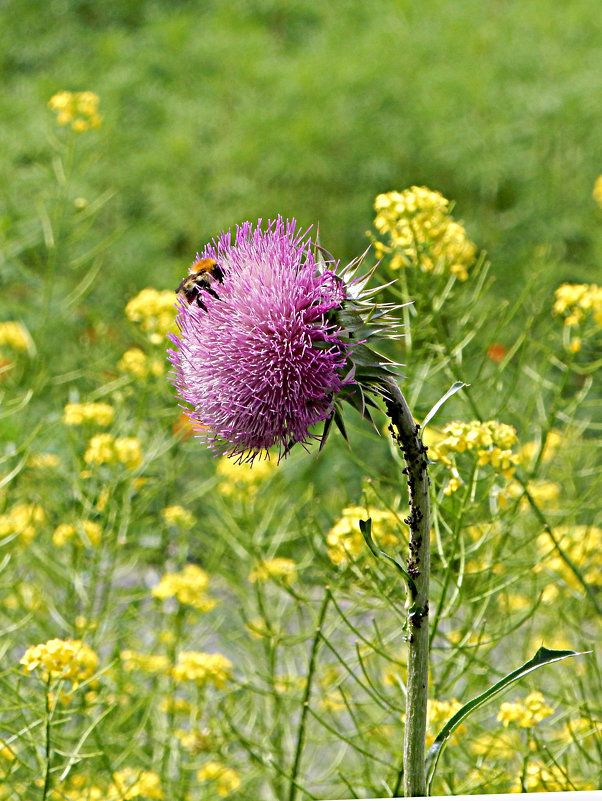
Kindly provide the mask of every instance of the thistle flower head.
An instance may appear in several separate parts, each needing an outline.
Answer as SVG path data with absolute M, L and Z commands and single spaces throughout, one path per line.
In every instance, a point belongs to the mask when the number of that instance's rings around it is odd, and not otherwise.
M 263 227 L 246 222 L 237 227 L 234 238 L 229 230 L 207 245 L 190 270 L 193 277 L 196 265 L 217 263 L 220 271 L 198 283 L 198 296 L 180 297 L 177 321 L 181 333 L 170 336 L 177 349 L 168 352 L 174 367 L 172 378 L 182 400 L 194 407 L 188 413 L 199 438 L 216 452 L 250 462 L 276 444 L 281 455 L 286 455 L 294 443 L 306 444 L 316 436 L 310 432 L 316 424 L 332 418 L 339 395 L 357 383 L 351 357 L 362 339 L 354 336 L 364 322 L 353 317 L 353 282 L 348 283 L 349 273 L 337 273 L 335 262 L 312 244 L 307 232 L 299 231 L 295 221 L 285 221 L 280 217 Z

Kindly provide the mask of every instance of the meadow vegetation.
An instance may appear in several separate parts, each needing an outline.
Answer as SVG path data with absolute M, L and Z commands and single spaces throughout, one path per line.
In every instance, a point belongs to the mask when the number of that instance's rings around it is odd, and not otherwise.
M 254 798 L 281 801 L 399 795 L 406 679 L 404 590 L 393 569 L 372 557 L 358 525 L 370 516 L 375 540 L 384 551 L 406 558 L 408 509 L 402 458 L 377 411 L 374 426 L 350 412 L 344 416 L 350 446 L 334 431 L 321 452 L 296 447 L 287 459 L 238 465 L 201 448 L 168 380 L 167 333 L 174 330 L 174 288 L 209 238 L 243 220 L 282 215 L 320 226 L 320 243 L 346 262 L 367 248 L 386 301 L 403 304 L 404 337 L 382 349 L 402 364 L 400 384 L 419 422 L 456 380 L 469 385 L 449 398 L 427 427 L 433 506 L 429 743 L 457 709 L 545 646 L 588 653 L 538 671 L 457 728 L 434 777 L 435 794 L 588 789 L 602 787 L 602 667 L 599 661 L 602 572 L 600 419 L 602 206 L 599 88 L 600 39 L 591 23 L 594 1 L 478 4 L 414 3 L 207 2 L 97 4 L 56 0 L 40 15 L 38 3 L 7 2 L 0 46 L 6 89 L 0 101 L 8 125 L 2 154 L 0 357 L 0 798 L 8 801 Z

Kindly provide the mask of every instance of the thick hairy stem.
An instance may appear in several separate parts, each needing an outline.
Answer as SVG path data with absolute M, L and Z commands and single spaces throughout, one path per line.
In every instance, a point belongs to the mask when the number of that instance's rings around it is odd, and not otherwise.
M 416 585 L 410 591 L 410 606 L 408 612 L 408 669 L 406 715 L 404 739 L 404 765 L 403 788 L 405 796 L 426 796 L 425 760 L 426 716 L 428 692 L 429 648 L 429 606 L 428 601 L 430 566 L 430 506 L 426 451 L 419 435 L 420 426 L 416 424 L 405 399 L 396 382 L 392 379 L 385 383 L 385 401 L 391 422 L 390 431 L 403 452 L 409 492 L 410 513 L 406 521 L 410 529 L 409 555 L 406 569 Z

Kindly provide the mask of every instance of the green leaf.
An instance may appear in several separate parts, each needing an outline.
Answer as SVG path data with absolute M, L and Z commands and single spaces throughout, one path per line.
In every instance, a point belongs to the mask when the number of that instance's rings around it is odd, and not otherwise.
M 412 597 L 416 596 L 416 587 L 414 581 L 399 562 L 378 548 L 372 537 L 371 524 L 371 517 L 366 520 L 359 520 L 359 527 L 366 543 L 375 558 L 387 560 L 392 563 L 403 576 L 410 590 Z
M 435 415 L 439 409 L 446 401 L 450 397 L 464 387 L 471 386 L 468 384 L 458 381 L 453 384 L 446 394 L 435 403 L 422 422 L 421 427 L 423 430 Z
M 570 657 L 592 652 L 577 652 L 569 650 L 551 650 L 541 646 L 533 658 L 514 671 L 508 674 L 480 695 L 465 704 L 445 725 L 438 734 L 428 752 L 426 759 L 427 787 L 427 794 L 430 794 L 430 789 L 439 759 L 452 733 L 472 712 L 486 704 L 497 695 L 532 671 L 544 665 Z

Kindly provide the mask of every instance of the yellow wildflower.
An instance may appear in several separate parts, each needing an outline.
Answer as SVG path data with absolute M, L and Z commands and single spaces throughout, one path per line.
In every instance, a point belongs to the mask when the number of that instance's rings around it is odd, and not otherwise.
M 428 699 L 427 706 L 427 719 L 429 730 L 426 737 L 427 748 L 430 747 L 439 731 L 448 721 L 463 705 L 455 699 L 448 701 L 439 701 L 435 699 Z M 460 741 L 461 737 L 466 731 L 466 725 L 460 724 L 455 730 L 449 741 L 450 744 L 454 744 Z
M 200 687 L 211 683 L 218 689 L 223 688 L 231 676 L 233 664 L 226 657 L 219 653 L 212 654 L 194 651 L 182 652 L 178 655 L 178 661 L 172 670 L 172 674 L 175 681 L 195 681 Z
M 574 564 L 578 566 L 585 581 L 592 586 L 602 586 L 602 562 L 600 558 L 602 551 L 602 529 L 596 526 L 578 525 L 571 526 L 567 525 L 554 528 L 555 537 L 563 551 Z M 542 557 L 534 569 L 537 572 L 547 571 L 560 575 L 567 585 L 577 592 L 584 591 L 581 583 L 553 545 L 551 540 L 546 533 L 541 533 L 535 542 Z
M 107 433 L 94 435 L 89 441 L 88 447 L 84 455 L 84 462 L 89 463 L 101 464 L 108 463 L 113 463 L 116 456 L 114 446 L 114 437 Z
M 57 547 L 63 547 L 76 536 L 76 527 L 71 524 L 60 524 L 55 530 L 53 534 L 53 544 Z
M 602 208 L 602 175 L 597 177 L 597 178 L 594 184 L 592 195 L 595 202 Z
M 538 691 L 534 691 L 527 696 L 524 700 L 519 700 L 515 702 L 505 702 L 501 704 L 497 719 L 505 727 L 512 723 L 517 723 L 520 728 L 529 728 L 534 726 L 554 712 L 554 709 L 547 704 L 542 693 Z
M 563 439 L 563 435 L 558 431 L 554 429 L 549 431 L 541 457 L 543 463 L 549 462 L 554 456 Z M 530 441 L 521 446 L 519 450 L 519 455 L 522 462 L 530 462 L 539 450 L 540 444 L 536 442 Z
M 86 680 L 92 676 L 98 667 L 98 656 L 89 646 L 79 640 L 69 640 L 53 639 L 44 643 L 29 647 L 20 661 L 26 672 L 30 673 L 38 669 L 42 669 L 42 676 L 46 681 L 49 676 L 52 680 L 59 679 L 71 679 L 74 686 L 80 681 Z
M 0 757 L 7 761 L 14 761 L 15 757 L 15 753 L 14 746 L 9 745 L 0 739 Z
M 564 725 L 559 736 L 562 741 L 567 743 L 576 742 L 580 743 L 585 739 L 593 735 L 598 739 L 602 734 L 602 723 L 583 717 L 576 720 L 570 720 Z
M 460 479 L 454 476 L 452 476 L 449 480 L 447 485 L 443 489 L 443 493 L 448 496 L 456 492 L 462 485 L 462 483 Z
M 358 556 L 369 553 L 359 526 L 359 521 L 371 518 L 372 522 L 372 535 L 377 544 L 382 547 L 398 546 L 402 541 L 399 534 L 400 525 L 397 516 L 386 510 L 372 509 L 368 510 L 360 506 L 350 506 L 343 509 L 342 516 L 329 531 L 326 540 L 329 559 L 336 565 L 357 561 Z
M 115 439 L 112 435 L 106 433 L 94 435 L 89 441 L 87 450 L 84 455 L 84 461 L 89 464 L 114 464 L 121 461 L 128 469 L 134 470 L 143 462 L 143 456 L 139 439 L 132 437 L 123 437 Z
M 516 779 L 510 790 L 511 793 L 532 792 L 553 792 L 571 790 L 576 789 L 569 777 L 557 764 L 544 765 L 541 761 L 535 761 L 527 764 L 524 780 L 524 787 L 520 777 Z M 588 789 L 585 787 L 579 787 L 579 789 Z
M 20 541 L 26 545 L 31 543 L 35 536 L 38 527 L 45 522 L 46 516 L 44 510 L 39 505 L 33 504 L 16 504 L 10 508 L 8 512 L 0 516 L 0 538 L 2 538 L 14 535 L 19 536 Z
M 114 417 L 114 411 L 113 407 L 105 403 L 72 403 L 66 405 L 64 411 L 64 420 L 65 424 L 74 426 L 86 423 L 91 422 L 104 426 L 110 425 L 113 421 Z
M 579 326 L 587 321 L 590 317 L 596 327 L 602 328 L 602 287 L 595 284 L 571 284 L 565 283 L 555 290 L 555 302 L 553 308 L 553 312 L 563 317 L 565 326 L 570 327 Z
M 474 754 L 487 757 L 487 759 L 495 760 L 509 760 L 521 753 L 523 747 L 519 733 L 515 730 L 503 731 L 499 731 L 493 732 L 485 732 L 470 741 L 469 748 Z
M 163 799 L 164 797 L 161 787 L 159 775 L 151 771 L 137 770 L 127 767 L 113 774 L 113 782 L 110 786 L 107 793 L 107 799 L 111 801 L 119 799 L 125 801 L 138 798 L 149 799 Z
M 136 377 L 143 379 L 147 377 L 149 373 L 148 359 L 146 355 L 140 348 L 135 347 L 127 350 L 123 355 L 117 366 L 120 371 L 130 373 Z
M 524 712 L 524 708 L 520 702 L 503 702 L 501 705 L 496 719 L 506 727 L 510 724 L 520 721 Z
M 32 346 L 31 339 L 27 331 L 21 323 L 13 321 L 0 322 L 0 346 L 4 345 L 18 351 L 24 351 L 31 350 Z
M 60 462 L 60 458 L 56 454 L 48 452 L 31 454 L 28 460 L 28 466 L 35 469 L 53 469 L 59 466 Z
M 72 524 L 60 524 L 55 530 L 53 534 L 53 544 L 57 547 L 62 547 L 78 535 L 76 541 L 78 545 L 91 545 L 95 547 L 99 545 L 102 533 L 102 528 L 97 522 L 89 520 L 83 520 L 79 522 L 78 527 Z
M 61 91 L 52 96 L 48 103 L 49 109 L 58 112 L 57 122 L 60 126 L 70 125 L 74 131 L 80 133 L 100 126 L 102 118 L 98 111 L 99 99 L 97 95 L 90 91 L 77 92 Z
M 276 461 L 267 459 L 256 460 L 252 467 L 247 464 L 238 464 L 228 457 L 223 457 L 217 462 L 216 475 L 219 479 L 218 489 L 220 493 L 226 497 L 238 497 L 249 500 L 253 498 L 260 485 L 275 471 Z
M 193 607 L 199 611 L 206 612 L 212 609 L 217 601 L 205 595 L 209 585 L 209 576 L 205 571 L 195 564 L 187 564 L 180 572 L 172 573 L 165 573 L 160 582 L 152 591 L 153 596 L 161 600 L 175 596 L 179 602 Z
M 163 697 L 159 705 L 159 709 L 164 712 L 173 713 L 177 713 L 190 716 L 196 716 L 198 712 L 196 705 L 184 698 L 175 697 L 171 695 Z
M 214 750 L 214 739 L 208 729 L 202 731 L 198 729 L 187 730 L 181 729 L 177 729 L 175 734 L 180 743 L 182 748 L 194 755 L 207 751 Z
M 240 779 L 238 774 L 232 769 L 218 762 L 213 761 L 208 763 L 197 772 L 197 779 L 202 782 L 210 781 L 215 783 L 217 792 L 220 797 L 225 797 L 240 786 Z
M 150 287 L 142 290 L 126 304 L 125 313 L 129 320 L 140 324 L 141 330 L 145 333 L 152 344 L 163 344 L 169 331 L 175 332 L 175 303 L 173 291 L 169 290 L 160 291 L 154 288 Z
M 165 508 L 162 510 L 161 515 L 168 526 L 179 526 L 186 529 L 190 529 L 195 525 L 196 519 L 189 511 L 178 505 L 174 505 Z
M 97 784 L 91 784 L 87 776 L 80 775 L 75 776 L 70 776 L 66 783 L 61 783 L 52 790 L 49 796 L 50 801 L 82 801 L 106 801 L 106 794 Z
M 272 623 L 270 627 L 264 617 L 254 617 L 245 624 L 245 628 L 253 640 L 267 638 L 274 636 L 276 637 L 282 635 L 282 630 L 278 624 Z
M 477 452 L 478 464 L 482 466 L 491 465 L 495 471 L 501 473 L 505 478 L 510 479 L 514 473 L 515 467 L 520 461 L 519 455 L 510 450 L 517 440 L 516 430 L 512 426 L 493 420 L 487 422 L 474 421 L 467 423 L 457 421 L 447 424 L 442 431 L 443 437 L 429 447 L 429 455 L 433 460 L 441 462 L 451 468 L 453 467 L 453 454 L 473 451 Z
M 142 452 L 139 440 L 134 437 L 122 437 L 116 439 L 114 445 L 117 459 L 125 465 L 129 469 L 133 470 L 140 466 L 143 460 Z
M 120 655 L 123 665 L 124 670 L 129 672 L 138 670 L 149 673 L 167 673 L 170 668 L 170 663 L 169 658 L 165 655 L 161 655 L 143 654 L 129 649 L 121 651 Z
M 450 273 L 462 281 L 468 279 L 468 269 L 475 263 L 476 247 L 468 238 L 464 227 L 450 215 L 449 201 L 440 194 L 425 187 L 413 186 L 409 189 L 378 195 L 374 204 L 376 215 L 374 224 L 379 233 L 386 236 L 387 243 L 376 241 L 377 258 L 381 258 L 386 253 L 392 254 L 391 266 L 394 270 L 406 266 L 418 266 L 423 272 Z
M 262 582 L 271 579 L 279 579 L 285 583 L 291 584 L 297 580 L 297 570 L 295 562 L 287 558 L 277 557 L 257 563 L 249 575 L 249 581 L 253 582 Z

